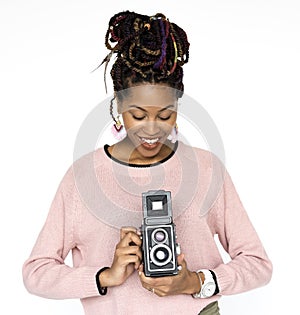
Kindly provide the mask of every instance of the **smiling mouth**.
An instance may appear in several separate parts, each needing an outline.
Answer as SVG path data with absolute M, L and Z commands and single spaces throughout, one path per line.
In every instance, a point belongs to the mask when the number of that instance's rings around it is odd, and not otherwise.
M 158 144 L 159 138 L 151 138 L 153 139 L 148 138 L 140 137 L 141 142 L 144 143 L 148 144 L 149 145 L 155 145 L 157 142 Z

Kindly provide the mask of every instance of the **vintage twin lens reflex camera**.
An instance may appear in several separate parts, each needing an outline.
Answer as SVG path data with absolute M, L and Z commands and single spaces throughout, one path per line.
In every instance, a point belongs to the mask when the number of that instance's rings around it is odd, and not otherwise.
M 172 218 L 171 193 L 163 190 L 153 191 L 151 190 L 142 194 L 143 216 L 143 223 L 141 228 L 142 232 L 142 248 L 143 254 L 144 272 L 146 276 L 157 277 L 174 275 L 178 274 L 177 257 L 180 251 L 179 246 L 176 242 L 175 227 Z

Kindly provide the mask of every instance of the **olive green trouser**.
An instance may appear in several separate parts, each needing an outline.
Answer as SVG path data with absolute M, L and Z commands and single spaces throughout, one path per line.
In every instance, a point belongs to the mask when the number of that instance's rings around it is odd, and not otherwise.
M 214 302 L 205 307 L 198 315 L 220 315 L 219 311 L 218 302 L 216 302 L 218 301 Z

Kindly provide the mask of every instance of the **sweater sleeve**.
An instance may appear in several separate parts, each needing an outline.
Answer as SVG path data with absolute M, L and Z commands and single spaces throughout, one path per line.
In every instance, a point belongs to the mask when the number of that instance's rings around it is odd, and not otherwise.
M 71 168 L 66 174 L 59 187 L 52 203 L 45 223 L 40 233 L 30 256 L 23 265 L 23 278 L 24 284 L 28 291 L 33 294 L 48 298 L 58 299 L 75 298 L 83 298 L 99 295 L 95 279 L 99 266 L 94 266 L 72 267 L 66 265 L 64 261 L 70 250 L 76 246 L 73 235 L 74 222 L 75 218 L 76 204 L 72 195 L 74 192 L 74 186 Z
M 216 229 L 221 243 L 232 259 L 229 263 L 219 265 L 213 270 L 216 274 L 217 280 L 219 286 L 220 294 L 224 295 L 228 295 L 240 293 L 265 285 L 270 281 L 272 274 L 272 264 L 268 257 L 260 240 L 241 202 L 230 177 L 228 173 L 225 173 L 223 191 L 217 203 L 217 225 Z

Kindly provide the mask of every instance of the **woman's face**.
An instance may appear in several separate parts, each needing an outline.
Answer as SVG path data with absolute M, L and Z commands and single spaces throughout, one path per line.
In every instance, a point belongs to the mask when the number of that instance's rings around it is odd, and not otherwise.
M 128 90 L 128 94 L 122 101 L 118 103 L 118 108 L 122 115 L 125 128 L 127 132 L 127 137 L 133 145 L 133 155 L 140 159 L 145 160 L 155 157 L 158 154 L 165 143 L 176 123 L 177 113 L 177 100 L 175 90 L 166 86 L 157 84 L 155 85 L 146 84 L 144 85 L 134 86 Z

